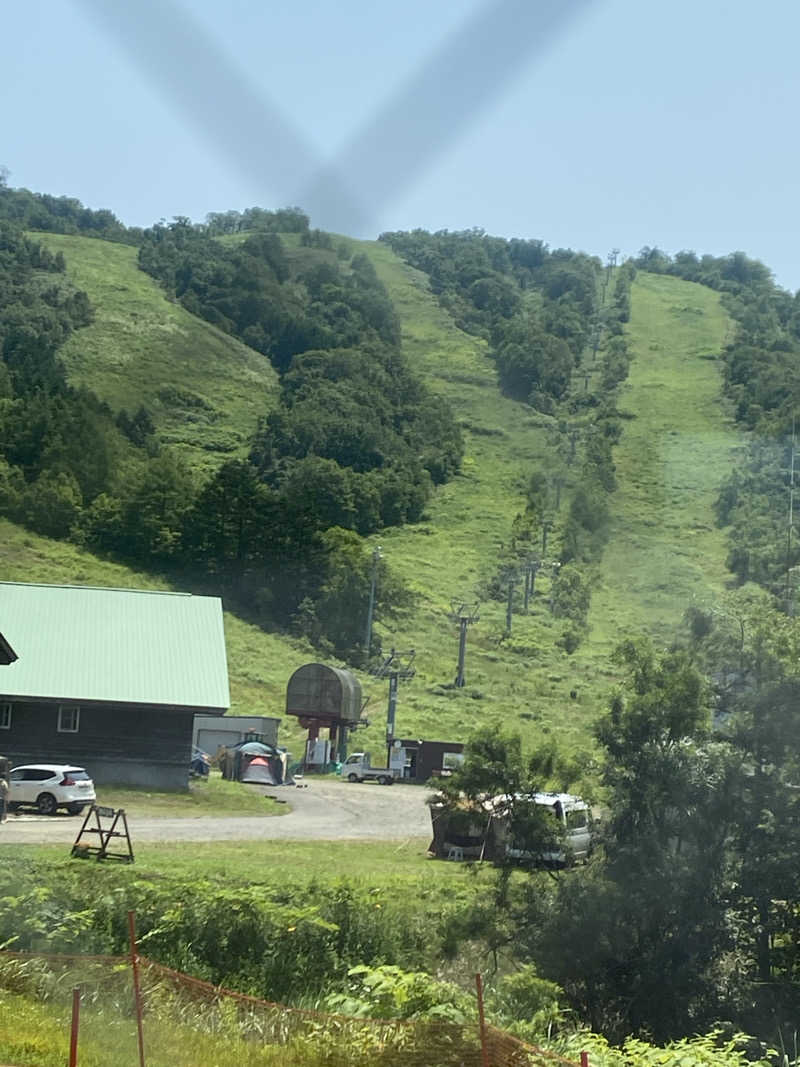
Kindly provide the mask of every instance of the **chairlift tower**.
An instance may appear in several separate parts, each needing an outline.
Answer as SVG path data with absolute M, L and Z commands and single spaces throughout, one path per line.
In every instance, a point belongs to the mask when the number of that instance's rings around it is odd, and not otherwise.
M 389 688 L 386 729 L 387 761 L 389 761 L 392 744 L 394 739 L 397 699 L 399 682 L 411 680 L 416 673 L 414 665 L 415 653 L 414 648 L 401 653 L 392 647 L 390 654 L 383 659 L 382 663 L 370 672 L 377 678 L 388 678 Z
M 533 595 L 536 575 L 543 562 L 538 557 L 532 556 L 528 556 L 525 563 L 524 605 L 523 610 L 526 615 L 529 613 L 529 608 L 530 600 Z
M 464 601 L 452 600 L 450 618 L 459 624 L 459 647 L 457 673 L 454 684 L 456 688 L 463 688 L 465 684 L 465 660 L 467 632 L 469 625 L 479 620 L 478 608 L 480 604 L 476 603 L 471 608 Z

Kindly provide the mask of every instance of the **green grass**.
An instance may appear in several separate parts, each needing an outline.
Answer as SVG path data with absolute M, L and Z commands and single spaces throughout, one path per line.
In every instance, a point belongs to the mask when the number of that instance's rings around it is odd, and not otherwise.
M 319 1067 L 350 1062 L 346 1048 L 342 1049 L 341 1058 L 315 1051 L 313 1039 L 272 1043 L 256 1039 L 246 1040 L 238 1033 L 234 1022 L 235 1011 L 228 1012 L 229 1020 L 220 1033 L 204 1033 L 202 1023 L 205 1005 L 200 999 L 193 1005 L 174 1005 L 171 1012 L 163 995 L 158 998 L 156 1011 L 148 1012 L 144 1025 L 146 1062 L 151 1067 L 196 1067 L 199 1063 L 213 1067 Z M 60 1002 L 35 1000 L 31 997 L 2 991 L 0 995 L 0 1056 L 3 1062 L 19 1067 L 63 1067 L 68 1059 L 70 1035 L 70 1008 L 64 995 L 59 997 Z M 81 1010 L 77 1060 L 82 1067 L 127 1067 L 138 1062 L 136 1026 L 128 1003 L 118 1003 L 118 997 L 104 996 L 102 991 L 96 994 L 97 1002 L 86 1005 Z
M 177 817 L 194 818 L 202 816 L 253 815 L 286 815 L 291 809 L 288 804 L 278 802 L 265 795 L 262 789 L 235 782 L 223 780 L 219 773 L 212 771 L 208 780 L 194 779 L 190 781 L 188 793 L 150 791 L 144 788 L 97 786 L 97 802 L 102 805 L 125 810 L 128 815 L 142 817 Z
M 603 655 L 625 632 L 649 632 L 666 643 L 689 605 L 713 603 L 731 579 L 725 567 L 726 547 L 724 532 L 715 525 L 713 507 L 721 484 L 730 471 L 733 451 L 742 441 L 721 401 L 719 368 L 714 358 L 723 346 L 728 321 L 717 294 L 699 285 L 661 276 L 639 273 L 632 292 L 633 315 L 627 334 L 635 357 L 618 405 L 631 415 L 615 453 L 619 488 L 613 499 L 613 533 L 603 559 L 603 581 L 592 597 L 593 644 Z
M 376 536 L 392 569 L 416 595 L 416 608 L 392 628 L 375 625 L 385 647 L 415 648 L 417 677 L 400 687 L 396 735 L 458 741 L 485 723 L 517 728 L 530 743 L 554 735 L 567 750 L 580 751 L 590 745 L 590 729 L 616 679 L 608 654 L 622 635 L 643 629 L 666 641 L 691 601 L 712 598 L 726 583 L 724 536 L 713 526 L 712 503 L 737 437 L 721 403 L 719 369 L 713 357 L 722 345 L 727 322 L 716 293 L 669 277 L 640 274 L 632 291 L 632 320 L 626 329 L 633 357 L 630 378 L 621 391 L 620 406 L 630 414 L 615 456 L 620 487 L 611 501 L 614 533 L 598 570 L 587 641 L 570 657 L 556 645 L 565 624 L 552 618 L 547 606 L 548 578 L 540 575 L 530 615 L 514 614 L 512 637 L 505 636 L 505 604 L 486 600 L 468 636 L 465 690 L 453 690 L 458 644 L 457 626 L 449 617 L 452 599 L 474 602 L 496 568 L 533 468 L 550 463 L 556 422 L 500 395 L 485 342 L 459 331 L 431 293 L 424 275 L 403 263 L 385 244 L 333 238 L 370 255 L 398 310 L 406 356 L 434 391 L 448 398 L 464 430 L 466 447 L 462 473 L 434 493 L 422 522 Z M 272 395 L 272 378 L 257 402 L 237 392 L 255 355 L 165 300 L 153 281 L 135 269 L 133 250 L 88 239 L 44 235 L 48 246 L 64 250 L 72 280 L 86 287 L 98 308 L 96 325 L 75 334 L 65 352 L 71 376 L 132 407 L 166 382 L 190 383 L 190 363 L 170 360 L 175 337 L 193 340 L 199 365 L 214 370 L 204 389 L 221 406 L 230 392 L 230 422 L 243 434 Z M 226 614 L 226 633 L 234 713 L 282 716 L 287 679 L 296 667 L 319 656 L 304 643 L 262 631 Z M 155 580 L 2 524 L 2 573 L 5 578 L 157 587 Z M 388 685 L 363 676 L 371 726 L 353 737 L 351 747 L 381 752 Z M 284 718 L 280 740 L 299 756 L 302 733 L 295 722 Z M 307 255 L 293 241 L 291 255 Z M 138 334 L 139 317 L 149 328 Z
M 137 877 L 157 876 L 162 873 L 176 879 L 201 877 L 228 883 L 285 885 L 288 871 L 293 885 L 300 887 L 313 883 L 327 886 L 343 879 L 356 885 L 404 894 L 410 890 L 422 897 L 428 892 L 440 891 L 450 895 L 469 886 L 473 879 L 462 864 L 431 859 L 426 853 L 431 838 L 410 838 L 404 841 L 311 841 L 285 840 L 227 841 L 156 844 L 137 843 L 134 836 Z M 62 845 L 14 845 L 3 845 L 3 853 L 7 861 L 22 858 L 29 862 L 40 861 L 70 867 L 72 863 Z
M 154 279 L 138 269 L 136 248 L 90 238 L 39 233 L 33 236 L 53 252 L 64 252 L 69 283 L 87 292 L 96 314 L 93 324 L 76 332 L 60 350 L 72 384 L 87 386 L 116 411 L 125 408 L 131 414 L 143 403 L 152 413 L 160 438 L 185 454 L 193 466 L 209 470 L 231 456 L 244 454 L 259 417 L 272 407 L 277 391 L 277 378 L 267 358 L 168 300 Z

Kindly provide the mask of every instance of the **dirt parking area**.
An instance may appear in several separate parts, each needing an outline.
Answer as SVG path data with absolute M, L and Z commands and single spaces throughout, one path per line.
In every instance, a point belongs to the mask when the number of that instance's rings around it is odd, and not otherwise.
M 291 786 L 268 788 L 242 785 L 243 790 L 253 789 L 287 803 L 292 809 L 285 817 L 243 815 L 199 816 L 195 818 L 132 816 L 128 819 L 133 842 L 245 840 L 386 840 L 431 836 L 431 825 L 426 800 L 431 793 L 426 787 L 398 784 L 387 786 L 341 782 L 336 780 L 306 778 L 302 788 Z M 7 822 L 0 827 L 0 843 L 31 844 L 72 841 L 78 832 L 83 818 L 60 813 L 49 817 L 26 811 L 10 815 Z

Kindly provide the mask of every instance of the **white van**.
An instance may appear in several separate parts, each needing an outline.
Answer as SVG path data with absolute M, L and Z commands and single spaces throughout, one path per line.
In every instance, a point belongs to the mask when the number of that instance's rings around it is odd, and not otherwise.
M 536 861 L 548 866 L 563 866 L 569 862 L 585 861 L 591 852 L 592 844 L 592 813 L 588 804 L 579 797 L 563 793 L 536 793 L 529 798 L 532 802 L 549 810 L 564 828 L 566 849 L 544 853 L 539 856 L 534 856 L 529 852 L 515 846 L 513 841 L 506 843 L 505 853 L 510 858 Z

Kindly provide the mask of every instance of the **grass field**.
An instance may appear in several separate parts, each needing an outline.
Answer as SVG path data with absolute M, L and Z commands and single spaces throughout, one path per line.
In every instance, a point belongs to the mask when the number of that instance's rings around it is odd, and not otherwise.
M 406 356 L 435 391 L 448 398 L 465 432 L 466 450 L 461 474 L 435 492 L 422 522 L 376 536 L 390 566 L 416 595 L 415 609 L 390 630 L 375 624 L 385 647 L 415 648 L 417 677 L 400 687 L 396 735 L 461 740 L 483 723 L 517 728 L 531 743 L 553 735 L 573 753 L 589 746 L 590 728 L 615 680 L 608 654 L 621 635 L 645 628 L 664 641 L 691 601 L 712 598 L 725 583 L 723 536 L 714 527 L 710 507 L 737 438 L 723 410 L 716 361 L 727 324 L 715 293 L 669 277 L 640 274 L 632 291 L 632 320 L 626 329 L 633 357 L 630 379 L 621 392 L 620 406 L 629 414 L 615 457 L 620 487 L 612 502 L 614 534 L 599 568 L 586 642 L 570 657 L 556 643 L 565 625 L 549 615 L 547 577 L 540 576 L 529 616 L 514 615 L 512 635 L 505 635 L 505 603 L 483 599 L 479 620 L 469 629 L 465 689 L 454 689 L 459 630 L 450 616 L 452 600 L 475 603 L 497 566 L 532 470 L 549 462 L 555 421 L 500 395 L 485 343 L 458 330 L 430 292 L 424 275 L 403 263 L 385 244 L 336 238 L 370 255 L 398 310 Z M 104 398 L 134 408 L 136 397 L 148 403 L 164 382 L 206 395 L 223 413 L 211 427 L 193 423 L 181 445 L 217 463 L 221 455 L 205 450 L 201 433 L 224 425 L 242 436 L 274 394 L 274 381 L 261 358 L 166 301 L 154 282 L 136 269 L 134 250 L 89 239 L 42 235 L 48 246 L 65 251 L 70 279 L 88 290 L 97 308 L 97 323 L 71 338 L 65 353 L 72 381 L 93 385 Z M 227 613 L 226 628 L 234 713 L 281 715 L 290 673 L 318 655 L 304 643 L 260 631 Z M 163 587 L 158 581 L 2 524 L 1 575 L 11 579 Z M 387 683 L 364 677 L 371 726 L 353 738 L 351 747 L 381 752 Z M 280 740 L 299 756 L 301 731 L 285 718 Z M 258 391 L 248 388 L 257 369 L 265 373 Z
M 615 455 L 619 488 L 613 499 L 613 533 L 603 559 L 603 581 L 592 597 L 593 644 L 601 654 L 625 632 L 646 631 L 665 643 L 690 604 L 711 605 L 731 579 L 725 567 L 725 535 L 714 523 L 713 507 L 722 481 L 730 472 L 732 452 L 742 440 L 721 402 L 719 372 L 715 358 L 724 342 L 727 320 L 716 293 L 699 285 L 661 276 L 639 274 L 633 288 L 633 315 L 627 331 L 635 359 L 618 403 L 631 416 Z
M 37 233 L 34 237 L 53 252 L 64 252 L 68 280 L 72 285 L 87 292 L 96 314 L 93 324 L 75 333 L 60 350 L 72 384 L 88 386 L 117 411 L 124 408 L 131 414 L 143 403 L 151 412 L 161 439 L 179 449 L 197 469 L 214 468 L 227 457 L 244 453 L 259 418 L 272 406 L 277 390 L 276 376 L 267 358 L 168 300 L 154 279 L 138 269 L 136 248 L 84 237 Z
M 290 870 L 292 886 L 303 886 L 313 883 L 329 885 L 341 879 L 376 890 L 389 889 L 403 895 L 411 889 L 423 899 L 428 892 L 444 891 L 450 896 L 468 887 L 475 877 L 462 864 L 432 859 L 426 855 L 430 839 L 412 837 L 404 841 L 376 841 L 367 843 L 355 841 L 221 841 L 202 843 L 135 844 L 136 878 L 167 874 L 171 877 L 190 879 L 200 877 L 232 883 L 284 885 Z M 23 858 L 30 862 L 38 861 L 75 866 L 62 845 L 3 845 L 3 853 L 7 860 Z
M 264 794 L 262 789 L 224 780 L 218 772 L 212 772 L 208 779 L 194 779 L 190 781 L 188 793 L 180 793 L 152 791 L 142 788 L 127 788 L 97 785 L 98 804 L 116 808 L 123 808 L 129 816 L 150 817 L 173 817 L 194 818 L 202 816 L 220 817 L 230 815 L 286 815 L 291 809 L 287 803 L 280 803 Z

